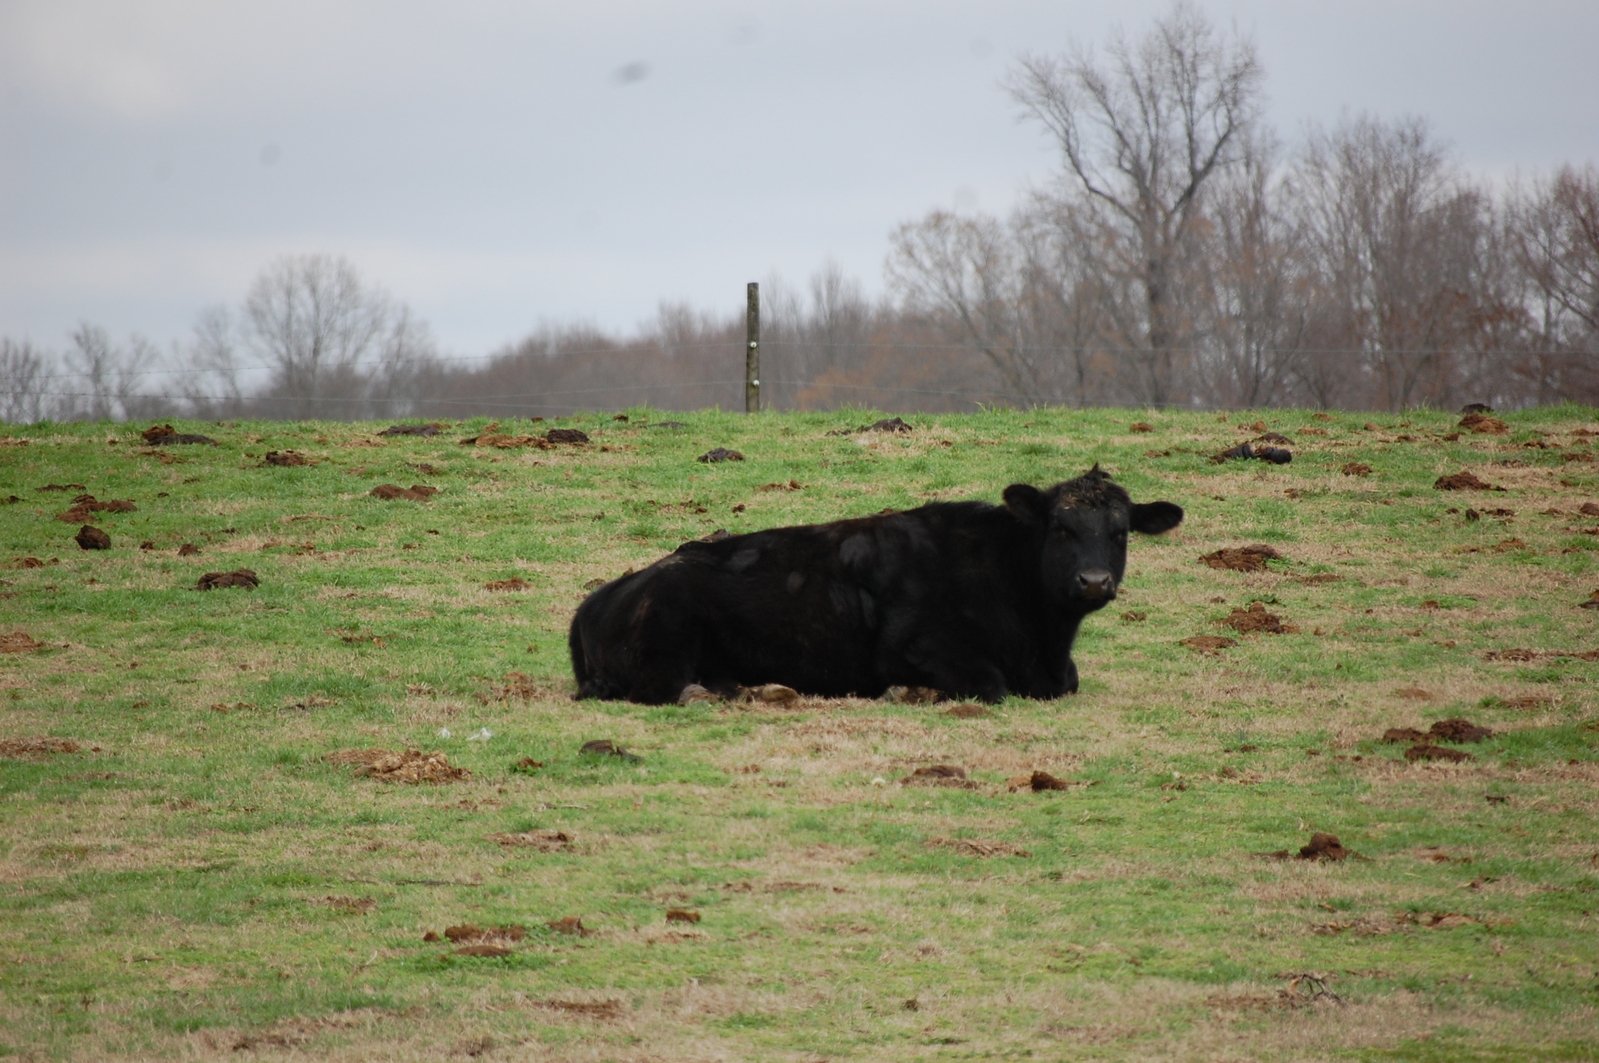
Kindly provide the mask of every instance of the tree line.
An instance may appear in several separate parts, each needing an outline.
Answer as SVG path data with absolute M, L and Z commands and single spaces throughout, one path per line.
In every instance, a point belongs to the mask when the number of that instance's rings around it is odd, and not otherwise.
M 1184 0 L 1139 35 L 1060 55 L 1020 57 L 1006 88 L 1015 104 L 1057 150 L 1058 167 L 1007 216 L 933 211 L 890 232 L 881 300 L 829 262 L 798 287 L 773 277 L 762 284 L 763 399 L 773 408 L 969 409 L 977 403 L 1209 407 L 1292 406 L 1387 409 L 1485 402 L 1502 408 L 1567 401 L 1599 405 L 1599 171 L 1590 163 L 1500 185 L 1465 174 L 1424 119 L 1354 115 L 1286 146 L 1262 120 L 1264 73 L 1250 39 L 1221 32 Z M 309 255 L 278 260 L 259 276 L 240 307 L 203 311 L 190 338 L 165 354 L 139 336 L 120 343 L 86 322 L 62 352 L 0 337 L 0 420 L 160 417 L 368 418 L 556 415 L 584 409 L 742 407 L 744 332 L 740 278 L 730 278 L 727 314 L 663 304 L 653 325 L 625 338 L 588 326 L 548 326 L 485 357 L 444 357 L 423 321 L 337 256 Z

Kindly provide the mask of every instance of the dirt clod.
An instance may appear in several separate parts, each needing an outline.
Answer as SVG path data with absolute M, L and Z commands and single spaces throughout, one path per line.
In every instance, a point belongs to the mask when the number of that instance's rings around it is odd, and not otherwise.
M 746 459 L 741 452 L 721 447 L 717 447 L 700 456 L 696 460 L 702 463 L 717 463 L 729 461 L 742 461 Z
M 679 923 L 696 924 L 700 922 L 702 917 L 698 911 L 678 908 L 672 908 L 667 910 L 665 918 L 668 923 Z
M 265 454 L 261 466 L 272 467 L 300 467 L 312 465 L 312 461 L 303 454 L 293 450 L 270 451 Z
M 1349 462 L 1342 466 L 1341 473 L 1347 476 L 1362 477 L 1366 477 L 1371 475 L 1373 471 L 1372 467 L 1368 464 L 1357 462 Z
M 1265 544 L 1253 544 L 1241 547 L 1224 548 L 1202 556 L 1199 560 L 1210 567 L 1223 570 L 1247 572 L 1266 571 L 1268 561 L 1281 560 L 1283 556 L 1280 552 Z
M 102 550 L 111 548 L 111 541 L 109 535 L 102 530 L 90 525 L 83 525 L 74 537 L 81 549 L 88 550 Z
M 519 577 L 513 577 L 508 579 L 492 581 L 484 585 L 485 590 L 501 592 L 516 592 L 530 590 L 533 584 Z
M 205 591 L 228 588 L 237 588 L 252 590 L 259 586 L 259 577 L 251 570 L 243 568 L 227 572 L 207 572 L 200 577 L 197 583 L 197 589 Z
M 1336 836 L 1326 832 L 1314 832 L 1309 843 L 1298 851 L 1297 858 L 1305 860 L 1316 860 L 1332 862 L 1345 860 L 1352 855 L 1351 851 L 1345 848 Z
M 590 437 L 584 432 L 578 429 L 564 428 L 552 428 L 546 432 L 545 439 L 552 444 L 585 444 L 590 442 Z

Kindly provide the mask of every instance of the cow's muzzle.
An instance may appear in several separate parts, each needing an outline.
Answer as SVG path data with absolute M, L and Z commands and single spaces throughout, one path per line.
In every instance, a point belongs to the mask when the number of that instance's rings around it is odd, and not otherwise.
M 1082 571 L 1076 578 L 1076 593 L 1079 598 L 1089 602 L 1101 604 L 1111 601 L 1116 597 L 1116 582 L 1110 571 L 1102 569 Z

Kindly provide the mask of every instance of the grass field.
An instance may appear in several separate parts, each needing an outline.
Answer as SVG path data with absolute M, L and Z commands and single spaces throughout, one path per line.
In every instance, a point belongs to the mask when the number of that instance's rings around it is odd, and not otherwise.
M 147 443 L 138 424 L 0 426 L 0 1056 L 20 1059 L 645 1060 L 1307 1059 L 1599 1059 L 1599 607 L 1599 472 L 1599 410 L 1564 406 L 1463 423 L 1460 414 L 1195 413 L 1040 410 L 908 417 L 912 432 L 861 431 L 883 414 L 595 414 L 550 424 L 458 422 L 431 436 L 378 435 L 386 424 L 179 424 L 215 443 Z M 1134 540 L 1123 596 L 1084 625 L 1078 696 L 995 706 L 814 699 L 663 707 L 574 702 L 564 632 L 584 589 L 703 535 L 850 516 L 1067 479 L 1099 461 L 1139 500 L 1172 499 L 1188 512 L 1172 534 Z M 1211 457 L 1269 431 L 1285 436 L 1291 465 Z M 1384 733 L 1452 720 L 1492 731 L 1474 743 Z M 242 570 L 259 585 L 197 589 L 204 575 Z M 109 549 L 82 549 L 73 538 L 86 523 L 107 533 Z M 1260 550 L 1217 568 L 1201 557 L 1255 544 Z M 380 484 L 437 488 L 387 500 L 371 494 Z M 549 428 L 582 429 L 588 442 L 549 442 Z M 744 461 L 696 461 L 717 446 L 742 452 Z M 595 740 L 633 754 L 583 752 Z

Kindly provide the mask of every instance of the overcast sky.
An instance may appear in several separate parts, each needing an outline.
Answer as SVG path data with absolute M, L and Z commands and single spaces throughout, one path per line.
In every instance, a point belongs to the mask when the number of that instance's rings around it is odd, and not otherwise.
M 1004 214 L 1055 168 L 1049 144 L 1000 87 L 1018 55 L 1104 42 L 1118 24 L 1135 38 L 1170 4 L 1154 0 L 835 0 L 801 3 L 419 0 L 0 0 L 0 335 L 60 349 L 79 320 L 101 325 L 119 340 L 136 331 L 164 348 L 187 337 L 204 307 L 241 304 L 252 280 L 279 255 L 340 254 L 428 322 L 444 354 L 481 356 L 545 324 L 589 323 L 622 336 L 652 324 L 663 301 L 730 316 L 742 313 L 745 282 L 779 277 L 796 288 L 831 260 L 878 296 L 889 231 L 938 207 Z M 1544 176 L 1563 163 L 1599 163 L 1599 1 L 1582 0 L 1197 0 L 1216 25 L 1252 36 L 1265 69 L 1269 122 L 1290 146 L 1310 121 L 1329 127 L 1353 113 L 1423 117 L 1468 174 Z

